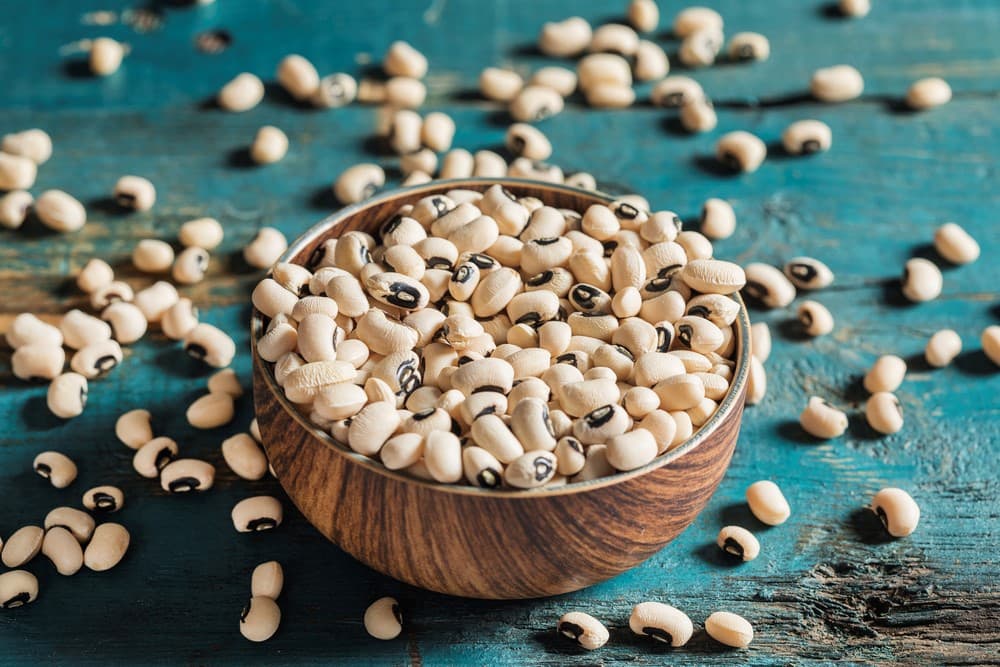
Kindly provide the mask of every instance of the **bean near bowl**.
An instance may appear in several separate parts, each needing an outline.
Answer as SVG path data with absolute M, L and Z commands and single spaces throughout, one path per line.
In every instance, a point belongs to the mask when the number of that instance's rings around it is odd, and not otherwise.
M 728 468 L 739 430 L 750 369 L 749 322 L 742 306 L 733 327 L 737 344 L 730 387 L 713 415 L 686 441 L 638 469 L 556 487 L 521 490 L 491 489 L 428 482 L 387 468 L 377 460 L 356 453 L 313 424 L 286 397 L 274 377 L 273 366 L 257 355 L 257 343 L 266 328 L 267 318 L 255 309 L 251 325 L 255 409 L 265 448 L 278 479 L 300 511 L 327 538 L 371 568 L 417 587 L 454 595 L 490 599 L 535 598 L 574 591 L 615 576 L 645 561 L 684 530 L 704 507 Z M 279 261 L 306 264 L 324 241 L 352 230 L 371 231 L 406 204 L 454 189 L 485 190 L 498 181 L 521 197 L 537 197 L 548 205 L 582 211 L 594 203 L 609 204 L 614 198 L 594 192 L 518 179 L 466 179 L 436 182 L 391 192 L 341 210 L 314 227 L 294 242 Z

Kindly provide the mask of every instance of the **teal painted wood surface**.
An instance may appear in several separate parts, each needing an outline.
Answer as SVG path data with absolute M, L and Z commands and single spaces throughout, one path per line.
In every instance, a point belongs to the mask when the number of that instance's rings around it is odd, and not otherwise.
M 79 503 L 83 490 L 100 483 L 119 484 L 128 496 L 119 519 L 133 532 L 133 547 L 116 570 L 63 578 L 42 558 L 30 564 L 42 587 L 35 604 L 0 615 L 2 664 L 613 664 L 996 664 L 1000 659 L 1000 592 L 996 582 L 1000 504 L 1000 375 L 979 350 L 979 331 L 1000 319 L 1000 248 L 997 114 L 1000 97 L 1000 6 L 991 0 L 886 0 L 862 21 L 835 19 L 821 0 L 718 1 L 729 31 L 758 30 L 771 37 L 772 60 L 751 66 L 722 66 L 693 73 L 718 104 L 719 129 L 706 135 L 684 135 L 670 114 L 641 105 L 624 112 L 592 112 L 576 102 L 542 126 L 555 145 L 554 161 L 570 170 L 587 169 L 609 188 L 638 191 L 691 221 L 709 195 L 731 199 L 741 220 L 735 236 L 716 245 L 721 257 L 779 262 L 797 253 L 819 256 L 837 272 L 837 284 L 818 295 L 838 319 L 834 334 L 813 341 L 798 338 L 789 311 L 751 314 L 771 324 L 775 341 L 765 402 L 748 410 L 732 467 L 712 502 L 689 530 L 646 564 L 609 582 L 561 598 L 517 603 L 460 600 L 411 589 L 366 569 L 323 540 L 289 505 L 285 524 L 268 535 L 236 535 L 228 511 L 242 496 L 280 492 L 274 479 L 249 484 L 228 473 L 217 448 L 224 437 L 243 429 L 253 414 L 246 396 L 232 425 L 204 434 L 187 426 L 183 409 L 201 392 L 208 373 L 157 333 L 129 349 L 123 367 L 92 385 L 87 411 L 68 424 L 48 416 L 44 386 L 19 383 L 9 372 L 10 350 L 0 349 L 0 537 L 41 518 L 53 506 Z M 276 225 L 292 238 L 335 207 L 328 187 L 341 169 L 369 155 L 375 111 L 362 105 L 329 112 L 298 108 L 272 88 L 261 106 L 246 114 L 225 114 L 205 104 L 223 82 L 244 69 L 269 79 L 280 56 L 299 51 L 325 71 L 362 72 L 396 38 L 408 39 L 431 59 L 427 110 L 446 109 L 459 123 L 456 146 L 475 149 L 500 145 L 507 119 L 500 110 L 471 96 L 479 69 L 500 62 L 527 72 L 545 62 L 531 47 L 541 22 L 578 13 L 596 22 L 619 14 L 624 2 L 429 0 L 425 2 L 226 1 L 187 10 L 155 1 L 162 23 L 154 30 L 84 24 L 87 11 L 131 9 L 127 2 L 50 2 L 0 4 L 0 133 L 36 126 L 49 130 L 57 147 L 33 191 L 59 186 L 87 202 L 92 223 L 74 236 L 51 235 L 33 222 L 18 232 L 0 230 L 0 331 L 24 309 L 53 315 L 85 302 L 67 277 L 93 256 L 108 258 L 132 281 L 127 258 L 137 238 L 173 238 L 183 220 L 210 214 L 225 223 L 226 239 L 204 283 L 184 290 L 202 307 L 203 319 L 235 332 L 242 351 L 233 365 L 248 384 L 246 293 L 257 276 L 239 260 L 239 248 L 263 225 Z M 130 453 L 112 434 L 115 416 L 137 406 L 154 412 L 157 432 L 176 437 L 184 452 L 218 464 L 217 487 L 198 497 L 168 497 L 131 471 Z M 667 601 L 687 611 L 698 626 L 718 608 L 741 613 L 754 623 L 758 638 L 746 652 L 723 649 L 700 632 L 683 650 L 665 650 L 632 636 L 626 622 L 632 605 L 647 598 Z M 747 129 L 774 146 L 789 121 L 817 116 L 834 128 L 833 150 L 806 160 L 773 155 L 754 175 L 730 177 L 717 173 L 710 158 L 715 140 L 724 130 Z M 945 220 L 957 220 L 983 244 L 979 263 L 946 271 L 942 298 L 919 306 L 902 304 L 896 278 L 912 254 L 927 255 L 933 228 Z M 861 419 L 859 377 L 878 354 L 893 352 L 911 359 L 911 371 L 899 393 L 908 420 L 899 435 L 876 438 Z M 236 630 L 254 564 L 276 557 L 286 568 L 282 629 L 271 642 L 252 646 Z M 909 539 L 887 540 L 863 504 L 886 484 L 908 488 L 923 508 L 920 529 Z M 831 107 L 798 99 L 815 67 L 854 63 L 867 78 L 864 97 Z M 830 443 L 814 443 L 797 427 L 797 414 L 812 392 L 851 408 L 849 434 Z M 779 480 L 794 510 L 788 524 L 768 529 L 751 518 L 742 502 L 744 487 L 761 477 Z M 102 81 L 86 76 L 72 43 L 105 34 L 128 42 L 133 50 L 120 72 Z M 586 655 L 554 635 L 555 620 L 570 609 L 587 610 L 610 625 L 611 643 Z M 158 185 L 159 201 L 150 213 L 123 215 L 106 204 L 110 188 L 125 172 L 148 176 Z M 366 604 L 386 593 L 401 599 L 407 628 L 397 641 L 379 642 L 366 636 L 360 620 Z M 956 90 L 953 103 L 927 114 L 901 113 L 897 102 L 913 79 L 944 75 Z M 727 522 L 757 529 L 764 550 L 756 561 L 733 567 L 715 549 L 714 534 Z M 262 124 L 277 124 L 293 143 L 286 160 L 265 168 L 247 167 L 242 152 Z M 52 447 L 75 457 L 81 476 L 68 490 L 52 490 L 29 469 L 35 453 Z M 931 370 L 920 359 L 927 337 L 945 326 L 959 331 L 966 349 L 948 369 Z M 232 47 L 217 56 L 195 52 L 194 35 L 217 27 L 233 34 Z M 680 3 L 662 2 L 664 28 Z M 662 35 L 656 39 L 673 52 L 677 43 Z

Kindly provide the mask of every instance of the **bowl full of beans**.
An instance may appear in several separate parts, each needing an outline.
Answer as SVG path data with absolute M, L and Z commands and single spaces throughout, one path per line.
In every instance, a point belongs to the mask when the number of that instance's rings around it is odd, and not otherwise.
M 652 212 L 641 198 L 611 196 L 554 184 L 514 179 L 460 179 L 403 188 L 344 208 L 297 239 L 253 291 L 252 342 L 256 415 L 270 463 L 290 497 L 320 532 L 360 561 L 401 581 L 442 593 L 489 599 L 533 598 L 573 591 L 615 576 L 649 558 L 691 523 L 722 479 L 734 449 L 751 374 L 749 321 L 738 293 L 748 280 L 740 266 L 714 258 L 708 238 L 685 230 L 672 211 Z

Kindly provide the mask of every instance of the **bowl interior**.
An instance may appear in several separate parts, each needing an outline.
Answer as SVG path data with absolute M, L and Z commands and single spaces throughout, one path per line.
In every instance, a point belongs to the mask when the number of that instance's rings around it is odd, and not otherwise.
M 704 441 L 729 414 L 739 407 L 744 399 L 744 389 L 749 377 L 750 353 L 749 339 L 750 325 L 745 305 L 739 294 L 734 294 L 741 307 L 734 326 L 737 341 L 736 364 L 729 390 L 710 419 L 685 442 L 638 469 L 549 489 L 509 490 L 482 489 L 477 487 L 430 482 L 385 468 L 380 462 L 355 452 L 309 421 L 286 396 L 274 377 L 272 364 L 257 358 L 257 342 L 265 331 L 266 318 L 254 308 L 251 320 L 251 339 L 252 353 L 263 369 L 263 381 L 283 408 L 317 440 L 358 464 L 387 477 L 429 487 L 438 492 L 518 498 L 546 497 L 584 492 L 640 476 L 675 461 Z M 340 210 L 314 226 L 293 242 L 279 261 L 301 264 L 311 268 L 319 261 L 319 252 L 324 241 L 353 230 L 370 232 L 394 214 L 399 207 L 416 202 L 424 197 L 457 189 L 483 191 L 499 182 L 520 197 L 532 196 L 541 199 L 546 205 L 583 211 L 590 205 L 611 202 L 615 198 L 603 193 L 529 180 L 504 178 L 478 179 L 437 180 L 428 184 L 394 190 Z

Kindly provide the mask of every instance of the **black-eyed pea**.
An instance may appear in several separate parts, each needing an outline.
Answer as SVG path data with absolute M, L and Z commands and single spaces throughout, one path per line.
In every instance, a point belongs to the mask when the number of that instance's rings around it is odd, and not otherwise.
M 133 468 L 142 476 L 148 478 L 156 478 L 162 469 L 178 454 L 179 450 L 176 442 L 170 438 L 161 436 L 150 440 L 138 448 L 133 458 Z
M 683 107 L 685 103 L 704 99 L 704 92 L 700 84 L 688 77 L 680 75 L 666 77 L 655 85 L 652 90 L 650 96 L 652 104 L 658 107 L 674 108 Z
M 160 472 L 160 482 L 162 490 L 175 494 L 179 493 L 202 492 L 209 490 L 213 486 L 215 475 L 215 467 L 202 459 L 187 459 L 176 459 L 167 464 Z
M 211 324 L 199 323 L 184 337 L 184 347 L 187 354 L 215 368 L 224 368 L 230 365 L 235 354 L 235 342 L 224 332 Z
M 574 422 L 573 436 L 585 444 L 605 443 L 614 436 L 623 434 L 630 428 L 632 421 L 627 412 L 620 405 L 604 405 L 584 415 Z
M 136 409 L 122 414 L 117 420 L 115 426 L 115 434 L 122 443 L 134 450 L 138 449 L 148 442 L 153 439 L 153 431 L 151 421 L 152 417 L 149 411 L 142 409 Z
M 331 278 L 325 288 L 325 293 L 337 303 L 339 314 L 352 318 L 360 317 L 369 310 L 368 301 L 360 282 L 353 275 L 338 275 Z
M 646 40 L 640 40 L 635 53 L 634 72 L 635 79 L 642 82 L 649 81 L 657 81 L 663 79 L 669 71 L 669 61 L 665 52 L 659 45 L 652 41 Z
M 807 335 L 815 337 L 825 335 L 831 332 L 834 327 L 834 320 L 832 315 L 828 309 L 822 304 L 814 300 L 805 300 L 799 304 L 797 311 L 797 318 L 803 330 Z
M 514 460 L 504 469 L 503 480 L 510 486 L 521 489 L 530 489 L 545 485 L 556 475 L 557 460 L 555 454 L 550 451 L 540 450 L 529 450 Z
M 771 352 L 771 339 L 770 330 L 767 323 L 761 322 L 751 324 L 751 352 L 753 356 L 759 360 L 762 364 L 766 362 Z
M 942 225 L 935 230 L 934 237 L 934 247 L 938 254 L 952 264 L 962 265 L 974 262 L 980 256 L 980 247 L 977 241 L 956 223 L 950 222 Z
M 284 580 L 283 568 L 278 561 L 268 561 L 255 566 L 251 578 L 251 596 L 256 597 L 263 597 L 275 600 L 279 597 L 283 588 Z
M 0 574 L 0 609 L 12 609 L 28 604 L 36 599 L 38 594 L 38 585 L 37 578 L 32 574 L 24 570 L 14 570 Z
M 636 634 L 650 637 L 655 640 L 669 645 L 673 647 L 679 647 L 685 645 L 693 634 L 693 625 L 689 617 L 677 608 L 663 603 L 650 601 L 637 604 L 632 610 L 629 620 L 630 629 Z
M 767 374 L 762 362 L 755 356 L 751 356 L 749 375 L 747 390 L 746 401 L 748 405 L 756 405 L 762 400 L 766 394 L 767 388 Z
M 701 233 L 712 240 L 729 238 L 734 232 L 736 227 L 736 218 L 732 206 L 725 200 L 717 198 L 710 198 L 703 204 L 700 217 Z
M 595 108 L 614 109 L 622 109 L 630 107 L 634 104 L 636 96 L 634 89 L 630 87 L 606 82 L 599 82 L 586 89 L 585 95 L 588 105 Z
M 602 380 L 614 382 L 619 385 L 619 393 L 621 390 L 621 384 L 615 372 L 610 368 L 598 366 L 595 366 L 585 371 L 583 376 L 585 381 Z
M 154 205 L 156 198 L 155 186 L 147 179 L 137 176 L 128 175 L 120 178 L 113 189 L 113 198 L 119 207 L 141 211 L 149 210 Z M 137 262 L 135 267 L 147 272 L 159 272 L 167 269 L 152 270 L 146 271 Z M 170 253 L 172 261 L 173 252 L 171 248 Z M 135 264 L 135 256 L 132 260 Z
M 54 380 L 62 373 L 65 362 L 65 353 L 61 346 L 44 343 L 28 343 L 16 348 L 11 358 L 11 368 L 14 375 L 20 379 L 25 380 L 39 379 Z
M 275 601 L 269 597 L 261 596 L 255 596 L 250 598 L 240 615 L 240 632 L 247 639 L 254 642 L 262 642 L 271 638 L 277 631 L 280 624 L 281 616 L 280 609 Z
M 243 248 L 243 259 L 252 267 L 260 269 L 268 269 L 277 261 L 287 248 L 287 240 L 283 233 L 272 227 L 261 227 L 248 245 Z
M 34 128 L 4 135 L 0 147 L 0 151 L 9 155 L 14 155 L 28 158 L 37 165 L 45 163 L 51 156 L 53 148 L 51 137 L 42 129 Z
M 645 465 L 650 462 L 657 456 L 659 449 L 656 439 L 651 432 L 643 428 L 636 428 L 631 431 L 608 438 L 606 454 L 609 463 L 616 469 L 622 471 L 634 470 Z
M 821 289 L 830 285 L 835 278 L 832 272 L 822 261 L 809 257 L 795 257 L 787 262 L 784 267 L 784 273 L 796 288 L 807 290 Z
M 178 239 L 184 247 L 200 247 L 208 251 L 212 250 L 220 244 L 224 236 L 224 231 L 220 223 L 212 218 L 198 218 L 186 222 L 179 228 Z
M 160 327 L 165 335 L 172 340 L 182 340 L 198 326 L 198 311 L 191 299 L 185 298 L 180 299 L 164 312 L 160 320 Z
M 739 558 L 745 562 L 753 560 L 759 555 L 760 547 L 759 542 L 751 532 L 739 526 L 726 526 L 719 531 L 716 542 L 720 549 L 731 555 Z
M 266 361 L 276 362 L 289 353 L 296 349 L 298 342 L 298 333 L 295 327 L 288 323 L 282 322 L 274 325 L 258 340 L 256 345 L 258 354 Z
M 786 521 L 790 515 L 790 507 L 780 489 L 774 482 L 767 480 L 761 480 L 750 485 L 747 489 L 745 495 L 749 508 L 757 519 L 770 526 L 780 525 Z
M 532 76 L 529 82 L 530 85 L 546 87 L 555 91 L 564 98 L 573 94 L 577 87 L 577 76 L 574 71 L 566 68 L 554 66 L 547 66 L 539 69 Z
M 669 411 L 669 414 L 675 423 L 675 430 L 674 437 L 670 445 L 669 449 L 675 448 L 690 438 L 694 430 L 694 426 L 689 415 L 686 411 Z
M 164 281 L 157 281 L 152 285 L 135 293 L 133 302 L 143 313 L 149 323 L 159 323 L 168 309 L 176 303 L 180 297 L 176 289 L 171 283 Z
M 24 190 L 13 190 L 0 197 L 0 226 L 10 229 L 17 229 L 22 226 L 34 202 L 34 197 L 28 192 Z
M 522 289 L 522 282 L 519 274 L 514 270 L 505 266 L 484 276 L 480 281 L 471 298 L 471 304 L 475 312 L 476 317 L 482 318 L 494 315 L 505 309 L 512 299 Z
M 996 325 L 992 325 L 984 329 L 981 334 L 980 339 L 983 351 L 987 358 L 996 365 L 1000 367 L 1000 326 Z
M 549 158 L 552 152 L 551 144 L 545 135 L 535 127 L 525 123 L 515 123 L 508 128 L 505 137 L 505 145 L 514 155 L 526 157 L 531 160 L 545 160 Z
M 89 294 L 110 283 L 114 280 L 114 271 L 107 263 L 97 258 L 89 260 L 76 276 L 76 285 L 84 292 Z
M 571 328 L 566 322 L 558 321 L 547 321 L 538 330 L 538 346 L 547 350 L 554 358 L 567 350 L 572 334 Z
M 527 451 L 552 451 L 556 445 L 556 440 L 553 426 L 549 417 L 549 411 L 545 401 L 535 397 L 526 397 L 510 404 L 514 407 L 511 413 L 511 430 Z M 544 484 L 551 475 L 543 481 L 539 481 L 538 485 Z M 548 395 L 548 386 L 544 390 Z
M 561 407 L 566 413 L 573 417 L 581 417 L 602 406 L 619 402 L 621 395 L 614 378 L 606 379 L 586 380 L 567 384 L 562 387 L 559 393 L 559 399 Z
M 52 347 L 61 347 L 64 341 L 62 332 L 58 327 L 47 323 L 30 313 L 21 313 L 15 317 L 6 333 L 6 339 L 9 346 L 16 349 L 29 344 L 37 344 Z
M 716 153 L 719 161 L 731 169 L 742 172 L 751 173 L 757 170 L 764 160 L 767 152 L 766 145 L 757 137 L 749 132 L 741 131 L 735 131 L 723 135 L 719 140 L 716 146 Z
M 322 296 L 304 296 L 297 301 L 290 315 L 290 319 L 296 322 L 300 322 L 309 315 L 314 314 L 322 314 L 335 321 L 340 312 L 336 302 L 332 299 Z
M 7 568 L 16 568 L 28 563 L 40 552 L 44 536 L 44 530 L 38 526 L 31 525 L 22 527 L 11 534 L 0 552 L 0 559 Z
M 196 247 L 189 247 L 179 254 L 173 264 L 171 274 L 175 282 L 182 285 L 189 285 L 199 283 L 204 277 L 208 267 L 210 257 L 206 250 Z
M 509 343 L 523 347 L 538 347 L 538 332 L 527 323 L 514 324 L 507 332 L 507 339 Z
M 372 163 L 362 163 L 353 166 L 341 173 L 334 184 L 334 192 L 340 202 L 346 205 L 360 202 L 370 197 L 385 184 L 385 173 L 381 167 Z
M 561 409 L 560 410 L 558 400 L 553 399 L 548 402 L 549 411 L 549 415 L 553 428 L 554 437 L 558 439 L 572 435 L 573 419 Z
M 313 401 L 313 409 L 323 418 L 332 421 L 350 418 L 357 414 L 368 403 L 368 396 L 363 388 L 349 382 L 342 382 L 321 388 Z
M 632 73 L 631 68 L 627 60 L 619 54 L 607 53 L 599 53 L 586 56 L 579 61 L 577 67 L 577 72 L 580 89 L 586 92 L 600 85 L 608 85 L 618 87 L 632 87 Z
M 70 195 L 60 190 L 47 190 L 38 197 L 34 204 L 34 211 L 39 220 L 48 228 L 61 232 L 70 232 L 78 230 L 83 227 L 86 222 L 87 217 L 85 208 L 79 201 Z M 12 183 L 2 189 L 19 189 L 16 183 Z M 34 167 L 34 163 L 24 158 L 16 158 L 27 163 Z M 0 173 L 2 173 L 2 163 L 0 163 Z
M 260 480 L 266 475 L 268 462 L 265 453 L 259 444 L 249 435 L 245 433 L 239 433 L 223 441 L 221 447 L 221 452 L 226 463 L 233 472 L 242 479 L 253 480 Z
M 390 108 L 413 109 L 420 107 L 426 99 L 426 87 L 420 80 L 410 77 L 397 76 L 389 79 L 384 83 L 385 104 Z M 359 100 L 361 95 L 359 89 Z
M 581 231 L 603 242 L 612 238 L 621 230 L 620 220 L 608 206 L 601 204 L 593 204 L 585 211 L 581 223 Z
M 380 452 L 381 461 L 389 470 L 399 470 L 407 468 L 420 461 L 424 453 L 424 436 L 418 433 L 403 433 L 389 438 L 383 446 Z
M 845 413 L 835 408 L 821 398 L 814 396 L 809 399 L 808 404 L 801 414 L 799 420 L 802 427 L 809 434 L 821 439 L 830 439 L 842 436 L 848 426 L 848 419 Z
M 720 260 L 708 259 L 696 259 L 688 262 L 681 270 L 680 275 L 683 281 L 693 289 L 703 293 L 720 294 L 731 294 L 740 290 L 746 285 L 747 275 L 744 269 L 733 263 Z
M 668 412 L 655 408 L 643 417 L 637 426 L 652 434 L 657 446 L 657 455 L 661 454 L 673 448 L 678 443 L 674 442 L 677 431 L 677 423 Z
M 670 411 L 679 411 L 688 410 L 698 405 L 706 396 L 706 383 L 701 380 L 700 375 L 682 372 L 665 378 L 656 383 L 653 389 L 659 398 L 661 408 Z
M 701 381 L 705 388 L 705 397 L 717 401 L 722 399 L 729 390 L 729 383 L 727 379 L 714 372 L 698 372 L 691 374 Z
M 398 602 L 392 597 L 384 597 L 377 600 L 366 609 L 363 620 L 366 631 L 374 638 L 384 640 L 390 640 L 398 637 L 402 630 L 402 616 Z
M 381 402 L 398 403 L 397 398 L 391 387 L 384 381 L 378 378 L 372 377 L 368 377 L 365 381 L 363 387 L 369 403 Z
M 188 408 L 186 412 L 186 419 L 191 426 L 200 429 L 212 429 L 229 423 L 233 418 L 235 409 L 233 397 L 229 393 L 217 392 L 211 392 L 196 399 Z
M 278 82 L 292 98 L 298 101 L 304 101 L 310 99 L 319 88 L 320 78 L 314 65 L 301 55 L 291 54 L 286 56 L 280 61 L 276 71 L 276 78 Z
M 499 415 L 490 413 L 481 416 L 472 422 L 470 432 L 473 442 L 488 452 L 502 463 L 508 464 L 516 459 L 524 453 L 524 447 Z
M 378 453 L 382 446 L 393 434 L 399 426 L 401 421 L 394 404 L 382 402 L 368 404 L 352 418 L 349 430 L 348 441 L 350 448 L 359 453 L 369 456 L 373 456 Z
M 50 382 L 45 401 L 51 413 L 63 419 L 69 419 L 79 416 L 87 405 L 87 377 L 78 373 L 63 373 Z M 30 345 L 21 349 L 28 349 Z
M 567 219 L 560 210 L 549 206 L 543 206 L 531 212 L 528 224 L 518 237 L 525 242 L 536 239 L 559 237 L 567 231 Z
M 112 281 L 112 282 L 96 290 L 90 294 L 90 304 L 94 310 L 101 310 L 116 302 L 132 302 L 136 296 L 132 289 L 128 284 L 121 281 Z M 168 300 L 172 298 L 168 292 L 163 292 Z M 144 318 L 148 316 L 140 308 Z M 134 306 L 139 307 L 139 303 L 135 303 Z M 159 288 L 153 292 L 163 290 Z M 162 283 L 166 286 L 170 283 Z
M 683 38 L 677 55 L 680 62 L 689 67 L 695 68 L 708 66 L 714 63 L 724 44 L 724 35 L 720 29 L 707 27 L 698 30 Z
M 630 26 L 612 23 L 607 23 L 593 31 L 588 50 L 593 53 L 616 53 L 626 57 L 634 55 L 639 45 L 639 39 L 637 33 Z
M 762 263 L 751 263 L 744 267 L 746 282 L 743 291 L 745 295 L 768 308 L 783 308 L 787 306 L 794 300 L 796 293 L 795 287 L 782 271 L 770 265 Z
M 583 468 L 586 462 L 586 457 L 584 445 L 577 439 L 571 436 L 564 436 L 558 440 L 554 453 L 557 463 L 557 471 L 559 475 L 570 476 L 578 474 Z
M 123 356 L 121 348 L 117 341 L 109 339 L 93 342 L 79 349 L 73 356 L 70 363 L 72 370 L 88 379 L 96 378 L 106 373 L 118 365 L 121 361 Z
M 423 461 L 433 479 L 442 483 L 455 483 L 462 479 L 463 473 L 462 446 L 457 436 L 447 431 L 431 431 L 425 435 Z
M 706 397 L 699 402 L 695 407 L 691 408 L 686 411 L 691 421 L 693 427 L 700 427 L 708 421 L 718 408 L 718 403 L 714 400 Z
M 84 563 L 88 569 L 98 572 L 106 571 L 116 566 L 124 557 L 130 542 L 130 536 L 126 528 L 120 524 L 108 522 L 97 526 L 91 539 L 84 552 Z
M 67 455 L 54 451 L 46 451 L 37 455 L 33 461 L 33 469 L 40 476 L 49 480 L 53 487 L 60 489 L 67 487 L 77 478 L 77 466 Z
M 782 134 L 782 144 L 786 152 L 791 155 L 808 155 L 829 150 L 832 143 L 832 132 L 829 126 L 821 121 L 808 119 L 794 122 L 785 129 Z
M 898 432 L 903 427 L 903 418 L 902 409 L 896 396 L 889 392 L 876 392 L 868 400 L 865 405 L 865 415 L 867 423 L 876 431 L 883 434 L 892 434 Z
M 926 344 L 924 354 L 926 360 L 929 365 L 936 368 L 947 367 L 962 351 L 962 341 L 957 332 L 951 329 L 943 329 L 933 334 Z
M 636 248 L 628 246 L 620 246 L 612 252 L 610 264 L 612 279 L 612 286 L 615 291 L 619 292 L 629 287 L 638 289 L 645 284 L 647 277 L 647 266 L 644 255 Z
M 117 487 L 109 485 L 102 485 L 90 489 L 84 493 L 82 500 L 84 507 L 93 512 L 111 513 L 120 510 L 124 504 L 124 493 Z
M 704 97 L 690 98 L 686 95 L 680 107 L 680 121 L 685 130 L 692 133 L 702 133 L 712 131 L 717 125 L 718 121 L 714 106 L 708 98 Z
M 327 314 L 316 313 L 305 316 L 299 323 L 297 330 L 297 351 L 306 362 L 324 361 L 337 359 L 337 347 L 344 337 L 344 333 Z M 358 324 L 358 336 L 363 340 L 367 340 L 374 328 L 367 326 L 361 332 L 361 320 Z M 385 322 L 385 316 L 379 310 L 372 310 L 364 316 L 368 320 L 381 318 Z M 397 350 L 388 346 L 384 351 L 378 350 L 382 354 Z M 411 341 L 415 344 L 416 338 L 415 331 Z M 382 329 L 378 328 L 379 333 L 386 333 Z M 407 330 L 413 332 L 407 327 L 403 327 Z
M 894 537 L 905 537 L 913 533 L 918 524 L 920 516 L 919 506 L 907 492 L 899 488 L 889 487 L 880 490 L 874 497 L 870 505 L 870 509 L 877 514 L 889 534 Z
M 436 387 L 424 385 L 418 388 L 407 397 L 405 403 L 406 408 L 416 413 L 425 410 L 437 407 L 437 404 L 443 392 Z
M 562 635 L 574 641 L 580 646 L 588 650 L 595 650 L 606 644 L 610 636 L 608 629 L 597 619 L 583 612 L 574 611 L 563 615 L 557 625 L 557 632 Z
M 849 101 L 860 96 L 864 89 L 864 81 L 860 72 L 852 66 L 846 65 L 838 65 L 819 69 L 814 72 L 810 81 L 810 91 L 816 99 L 823 102 L 834 103 Z
M 471 297 L 479 283 L 482 277 L 482 273 L 478 266 L 472 262 L 465 262 L 455 267 L 448 284 L 448 292 L 452 298 L 461 301 L 468 301 Z
M 217 96 L 217 102 L 219 107 L 225 110 L 233 112 L 242 112 L 254 108 L 263 99 L 264 91 L 264 85 L 258 77 L 249 73 L 241 73 L 221 88 Z
M 564 109 L 564 100 L 559 93 L 547 87 L 534 85 L 524 86 L 510 101 L 509 112 L 513 120 L 525 122 L 536 122 L 558 114 Z
M 575 309 L 583 313 L 600 314 L 607 314 L 611 312 L 612 306 L 612 297 L 602 289 L 594 285 L 580 282 L 574 285 L 567 294 L 567 298 Z
M 478 81 L 480 93 L 487 99 L 502 102 L 509 102 L 515 98 L 525 85 L 521 76 L 512 70 L 490 67 L 481 71 Z
M 26 190 L 34 186 L 37 175 L 37 165 L 29 158 L 0 151 L 0 190 Z
M 592 338 L 605 342 L 610 342 L 612 335 L 619 325 L 618 320 L 614 315 L 608 314 L 575 312 L 570 314 L 567 320 L 574 335 Z
M 940 269 L 932 262 L 923 258 L 913 258 L 906 262 L 902 279 L 902 293 L 909 300 L 915 302 L 922 302 L 932 300 L 938 297 L 942 291 L 943 279 Z
M 65 346 L 75 350 L 81 349 L 92 343 L 110 339 L 112 331 L 109 325 L 98 318 L 87 314 L 77 309 L 73 309 L 66 313 L 60 322 L 59 328 L 63 336 Z
M 730 40 L 728 50 L 729 58 L 735 61 L 763 61 L 768 59 L 770 54 L 770 44 L 767 38 L 762 34 L 753 32 L 741 32 L 734 35 Z
M 718 611 L 711 614 L 705 621 L 705 628 L 708 635 L 721 644 L 735 648 L 746 648 L 753 640 L 754 632 L 750 623 L 742 617 L 730 612 Z
M 147 321 L 141 310 L 134 304 L 122 301 L 116 301 L 105 307 L 101 313 L 101 319 L 109 323 L 115 340 L 119 343 L 128 344 L 138 341 L 147 332 Z
M 870 0 L 839 0 L 838 4 L 838 8 L 842 15 L 853 18 L 858 18 L 866 16 L 871 11 L 871 4 Z
M 866 374 L 863 381 L 864 388 L 871 393 L 882 392 L 893 392 L 901 385 L 907 370 L 907 363 L 901 358 L 894 355 L 882 355 L 873 365 Z
M 281 502 L 273 496 L 261 495 L 246 498 L 238 502 L 232 509 L 231 516 L 235 529 L 239 532 L 260 532 L 274 529 L 281 524 L 283 517 L 283 508 Z
M 494 391 L 485 391 L 472 394 L 463 400 L 459 408 L 460 417 L 469 426 L 481 417 L 488 414 L 495 415 L 503 415 L 507 413 L 509 404 L 508 399 L 505 395 Z
M 908 89 L 905 100 L 908 107 L 915 110 L 925 110 L 941 106 L 949 102 L 952 97 L 952 90 L 948 82 L 939 77 L 927 77 L 914 82 Z
M 538 40 L 538 47 L 544 54 L 555 57 L 569 57 L 577 55 L 587 48 L 591 41 L 593 32 L 588 22 L 582 18 L 576 16 L 557 22 L 548 22 L 543 25 Z
M 326 76 L 319 80 L 317 88 L 311 97 L 310 102 L 315 106 L 321 108 L 339 108 L 351 103 L 358 95 L 358 83 L 353 77 L 345 73 L 335 73 Z
M 682 349 L 688 349 L 696 352 L 705 353 L 718 349 L 724 342 L 724 335 L 720 328 L 705 318 L 693 316 L 685 316 L 676 320 L 673 325 L 676 333 L 675 342 Z

